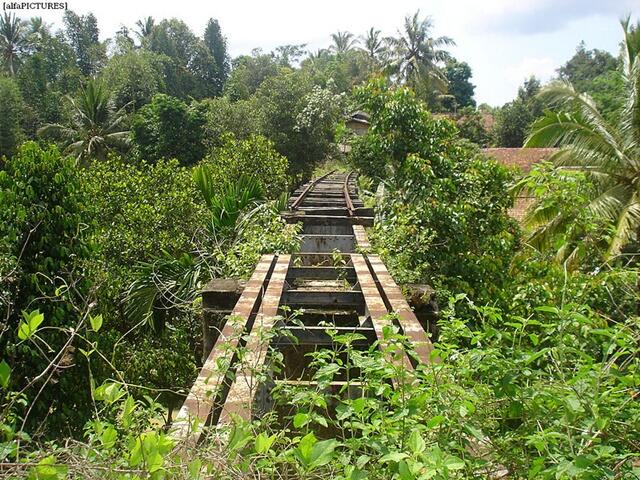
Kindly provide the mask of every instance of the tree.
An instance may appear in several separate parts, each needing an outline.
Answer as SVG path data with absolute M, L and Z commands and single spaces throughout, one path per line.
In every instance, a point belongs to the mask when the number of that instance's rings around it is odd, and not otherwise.
M 246 55 L 238 57 L 233 60 L 233 67 L 231 74 L 225 87 L 225 93 L 233 100 L 247 99 L 254 94 L 263 82 L 268 78 L 276 76 L 280 70 L 280 67 L 272 54 L 264 54 L 259 48 L 253 51 L 251 56 Z
M 65 27 L 65 33 L 68 41 L 74 50 L 78 67 L 83 75 L 88 76 L 95 75 L 101 68 L 106 58 L 105 46 L 99 42 L 99 31 L 96 17 L 92 14 L 84 15 L 80 16 L 70 10 L 66 10 L 63 18 Z
M 203 109 L 195 102 L 189 105 L 179 99 L 163 94 L 158 94 L 153 97 L 151 102 L 141 108 L 133 118 L 131 124 L 132 137 L 138 157 L 149 162 L 155 162 L 162 158 L 167 159 L 177 158 L 182 165 L 191 165 L 201 160 L 205 154 L 203 143 L 203 128 L 205 121 L 205 115 Z
M 73 49 L 66 43 L 60 33 L 54 36 L 49 36 L 46 32 L 39 36 L 29 35 L 30 54 L 24 58 L 16 79 L 21 90 L 25 104 L 25 131 L 28 137 L 34 137 L 38 128 L 47 123 L 66 123 L 67 109 L 63 100 L 64 94 L 77 91 L 81 87 L 82 76 L 76 65 Z
M 115 55 L 122 55 L 131 52 L 135 47 L 135 43 L 133 39 L 130 35 L 130 31 L 127 27 L 123 25 L 116 33 L 113 50 Z
M 215 61 L 216 70 L 214 79 L 215 83 L 215 94 L 218 95 L 221 93 L 229 75 L 230 66 L 226 43 L 226 39 L 222 34 L 218 21 L 214 19 L 209 19 L 203 37 L 204 43 Z
M 145 42 L 151 35 L 155 25 L 155 21 L 153 17 L 149 16 L 145 18 L 136 22 L 137 31 L 135 33 L 138 38 L 143 45 Z
M 163 56 L 144 50 L 132 50 L 125 54 L 113 56 L 106 65 L 102 74 L 106 85 L 109 89 L 116 108 L 121 108 L 126 106 L 131 110 L 137 110 L 149 102 L 156 93 L 161 93 L 165 91 L 164 72 L 164 64 L 166 60 Z
M 149 48 L 152 52 L 165 55 L 171 60 L 166 65 L 166 82 L 168 93 L 179 98 L 186 98 L 193 97 L 197 99 L 216 94 L 220 85 L 216 62 L 213 55 L 203 41 L 195 36 L 189 27 L 183 21 L 174 18 L 167 20 L 163 20 L 158 24 L 154 26 L 148 40 Z
M 429 16 L 421 20 L 417 11 L 413 16 L 405 16 L 404 31 L 398 31 L 398 37 L 389 39 L 393 57 L 389 67 L 391 72 L 397 76 L 399 80 L 412 88 L 433 107 L 438 95 L 446 92 L 447 80 L 441 66 L 452 58 L 443 47 L 456 45 L 450 37 L 443 36 L 436 38 L 431 37 L 433 22 Z
M 504 105 L 496 114 L 496 121 L 493 130 L 493 134 L 496 140 L 497 145 L 501 147 L 521 147 L 528 134 L 532 123 L 543 114 L 543 104 L 541 100 L 537 95 L 541 87 L 540 82 L 534 77 L 530 77 L 519 89 L 516 99 Z
M 260 111 L 259 117 L 261 122 L 260 132 L 273 141 L 277 151 L 289 160 L 289 174 L 299 179 L 309 177 L 316 166 L 333 152 L 333 142 L 336 124 L 342 117 L 343 113 L 341 103 L 342 97 L 329 90 L 314 86 L 309 78 L 300 72 L 294 72 L 283 70 L 279 75 L 265 80 L 256 93 L 256 98 Z
M 371 116 L 371 126 L 366 135 L 357 138 L 349 160 L 379 186 L 376 207 L 376 221 L 373 238 L 393 276 L 398 282 L 426 282 L 458 292 L 463 291 L 475 298 L 489 300 L 503 284 L 518 241 L 518 228 L 506 212 L 512 204 L 506 188 L 512 177 L 504 166 L 483 159 L 469 143 L 458 141 L 455 125 L 447 119 L 433 117 L 424 103 L 407 87 L 391 89 L 382 81 L 378 80 L 356 90 L 355 96 L 359 103 Z
M 628 18 L 622 21 L 624 35 L 622 52 L 624 69 L 623 75 L 626 98 L 626 104 L 617 125 L 610 125 L 598 110 L 590 96 L 579 92 L 572 84 L 561 81 L 546 87 L 542 94 L 551 104 L 560 108 L 557 112 L 547 111 L 543 117 L 535 123 L 525 146 L 530 147 L 560 146 L 560 150 L 549 159 L 561 170 L 583 172 L 595 186 L 583 207 L 596 217 L 605 220 L 611 227 L 611 232 L 606 241 L 606 258 L 613 258 L 620 254 L 623 248 L 633 240 L 640 241 L 640 192 L 637 181 L 640 147 L 637 140 L 640 136 L 640 65 L 640 22 L 633 26 Z M 544 199 L 531 210 L 527 220 L 533 230 L 529 240 L 541 248 L 559 248 L 558 258 L 572 264 L 583 254 L 591 239 L 570 230 L 570 220 L 561 208 L 545 208 Z
M 240 100 L 232 101 L 228 95 L 209 99 L 205 99 L 201 102 L 205 108 L 206 123 L 204 127 L 204 144 L 207 151 L 224 145 L 226 141 L 225 135 L 230 133 L 239 141 L 245 140 L 261 131 L 260 112 L 259 105 L 254 97 L 247 100 Z
M 594 78 L 587 93 L 594 99 L 599 110 L 605 119 L 611 124 L 618 124 L 621 113 L 624 109 L 625 95 L 624 79 L 621 70 L 610 70 Z
M 376 60 L 372 60 L 362 49 L 353 49 L 341 54 L 335 54 L 325 49 L 313 53 L 301 62 L 301 70 L 312 79 L 314 84 L 340 92 L 351 92 L 353 86 L 362 83 L 374 72 L 379 70 L 381 64 Z
M 38 134 L 44 136 L 51 135 L 62 140 L 66 146 L 65 152 L 74 154 L 77 162 L 84 162 L 92 158 L 100 160 L 106 158 L 107 152 L 127 147 L 129 132 L 124 126 L 126 118 L 124 108 L 115 111 L 113 107 L 110 94 L 102 82 L 90 80 L 81 89 L 77 100 L 70 96 L 65 97 L 73 112 L 72 124 L 67 126 L 59 124 L 48 124 L 38 130 Z
M 0 307 L 3 311 L 3 332 L 0 336 L 0 350 L 5 358 L 15 365 L 20 365 L 23 373 L 16 380 L 21 389 L 42 371 L 51 359 L 41 355 L 42 349 L 52 352 L 60 352 L 67 338 L 57 327 L 74 327 L 88 295 L 89 285 L 82 269 L 82 261 L 90 257 L 91 247 L 87 239 L 88 230 L 82 214 L 85 200 L 79 179 L 79 172 L 72 159 L 64 158 L 54 145 L 42 148 L 34 142 L 25 142 L 13 157 L 4 161 L 0 181 Z M 27 392 L 30 401 L 35 402 L 29 420 L 30 425 L 41 425 L 46 417 L 48 430 L 68 433 L 71 428 L 80 430 L 91 413 L 89 391 L 86 387 L 86 365 L 74 342 L 66 352 L 67 359 L 54 367 L 56 381 L 41 383 L 42 391 L 37 393 L 33 389 Z M 46 331 L 37 333 L 43 337 L 35 343 L 20 341 L 18 327 L 25 310 L 30 312 L 36 308 L 44 315 L 47 327 Z
M 384 44 L 384 40 L 381 35 L 381 31 L 371 27 L 366 33 L 365 35 L 360 37 L 361 41 L 362 41 L 363 49 L 371 59 L 377 61 L 384 52 L 385 51 Z
M 459 108 L 470 107 L 475 107 L 474 92 L 475 87 L 470 81 L 472 74 L 470 66 L 465 62 L 459 62 L 453 58 L 446 63 L 444 72 L 447 80 L 447 93 L 449 97 L 443 100 L 443 104 L 447 109 L 455 111 Z
M 331 48 L 334 52 L 339 54 L 344 53 L 352 49 L 358 42 L 357 37 L 356 39 L 352 33 L 345 31 L 339 31 L 331 35 L 333 43 Z
M 24 107 L 21 94 L 16 83 L 13 79 L 0 77 L 0 97 L 2 100 L 0 103 L 0 159 L 4 156 L 11 157 L 14 153 L 23 135 L 22 124 Z
M 566 62 L 563 66 L 558 69 L 560 79 L 572 84 L 577 91 L 584 92 L 590 90 L 592 81 L 597 77 L 609 71 L 617 69 L 618 61 L 609 52 L 596 49 L 586 51 L 585 42 L 580 42 L 573 57 Z
M 6 11 L 0 19 L 0 47 L 2 50 L 3 60 L 10 76 L 15 75 L 21 49 L 25 47 L 25 38 L 22 21 L 15 16 L 15 14 L 10 14 Z
M 49 25 L 45 23 L 42 17 L 31 17 L 27 25 L 27 42 L 30 44 L 36 43 L 40 43 L 45 40 L 51 37 L 51 33 Z
M 278 46 L 272 54 L 279 65 L 285 67 L 292 68 L 299 62 L 300 58 L 306 54 L 306 44 L 287 44 Z
M 464 107 L 458 111 L 455 117 L 456 125 L 458 128 L 460 137 L 465 138 L 473 142 L 482 147 L 486 147 L 490 145 L 491 137 L 485 125 L 482 113 L 472 107 Z

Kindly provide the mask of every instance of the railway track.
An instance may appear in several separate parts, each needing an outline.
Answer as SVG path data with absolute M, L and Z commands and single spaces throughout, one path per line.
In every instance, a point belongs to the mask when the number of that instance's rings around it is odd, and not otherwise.
M 387 358 L 391 362 L 399 362 L 411 370 L 421 363 L 429 363 L 431 349 L 429 338 L 380 259 L 365 253 L 369 248 L 364 227 L 373 225 L 373 211 L 364 207 L 358 196 L 354 174 L 331 172 L 298 188 L 290 199 L 290 211 L 282 215 L 289 222 L 301 222 L 303 226 L 300 252 L 290 255 L 264 255 L 243 290 L 226 321 L 217 326 L 216 338 L 200 373 L 174 423 L 176 436 L 195 443 L 202 439 L 203 426 L 228 423 L 234 414 L 246 419 L 258 416 L 271 407 L 268 394 L 271 385 L 284 382 L 314 386 L 313 374 L 307 353 L 324 348 L 335 348 L 327 328 L 343 333 L 350 332 L 361 334 L 364 339 L 357 342 L 356 347 L 367 351 L 374 342 L 383 343 L 383 327 L 394 324 L 412 341 L 417 357 Z M 256 376 L 257 368 L 266 363 L 272 350 L 282 354 L 284 367 L 273 374 L 267 383 Z M 340 388 L 343 379 L 337 378 L 331 388 Z M 389 312 L 396 312 L 392 319 Z

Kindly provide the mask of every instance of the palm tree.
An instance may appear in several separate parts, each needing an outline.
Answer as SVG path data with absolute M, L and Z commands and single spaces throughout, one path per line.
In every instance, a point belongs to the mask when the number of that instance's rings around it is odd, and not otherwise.
M 613 233 L 606 240 L 606 258 L 615 258 L 630 241 L 640 239 L 640 22 L 632 27 L 628 18 L 621 22 L 624 33 L 622 54 L 623 58 L 623 75 L 627 101 L 618 121 L 615 125 L 608 122 L 598 110 L 592 98 L 587 94 L 578 92 L 569 82 L 556 82 L 545 89 L 539 94 L 553 105 L 559 107 L 559 112 L 546 111 L 543 117 L 534 123 L 532 132 L 525 143 L 525 147 L 559 146 L 559 151 L 550 158 L 558 170 L 558 174 L 574 171 L 583 172 L 595 185 L 585 207 L 589 213 L 611 225 Z M 542 201 L 532 207 L 525 220 L 532 229 L 530 240 L 536 247 L 552 247 L 560 236 L 565 239 L 558 253 L 558 258 L 570 264 L 576 260 L 583 249 L 585 238 L 566 238 L 570 228 L 570 219 L 559 209 L 546 210 Z
M 114 110 L 109 93 L 101 82 L 94 80 L 89 80 L 84 88 L 83 87 L 77 100 L 69 96 L 65 97 L 72 109 L 74 115 L 72 125 L 48 124 L 38 130 L 39 135 L 51 135 L 56 136 L 66 141 L 67 145 L 65 152 L 73 154 L 79 163 L 91 158 L 104 159 L 108 152 L 116 148 L 125 148 L 128 144 L 129 132 L 123 126 L 126 119 L 126 105 L 117 111 Z
M 155 25 L 155 21 L 153 17 L 149 16 L 144 19 L 136 22 L 138 29 L 136 33 L 140 41 L 146 39 L 152 32 Z
M 41 38 L 48 36 L 49 32 L 49 26 L 43 21 L 42 17 L 32 17 L 29 21 L 28 27 L 29 31 L 29 35 L 35 35 Z
M 27 29 L 24 36 L 25 38 L 26 47 L 30 52 L 37 51 L 47 42 L 50 37 L 50 26 L 45 23 L 41 17 L 33 17 L 24 25 Z
M 8 69 L 10 75 L 14 77 L 18 59 L 18 55 L 25 44 L 25 38 L 22 21 L 15 16 L 15 14 L 11 15 L 5 12 L 0 19 L 0 46 L 2 49 L 4 61 Z
M 331 35 L 333 41 L 333 45 L 331 47 L 332 50 L 339 54 L 344 53 L 352 49 L 358 42 L 352 33 L 345 31 L 339 31 Z
M 372 26 L 366 33 L 365 35 L 360 37 L 363 45 L 363 49 L 372 60 L 376 60 L 383 54 L 385 50 L 384 45 L 384 40 L 381 36 L 381 31 L 374 29 Z
M 389 67 L 391 73 L 397 75 L 399 80 L 408 84 L 416 90 L 422 87 L 426 87 L 430 96 L 433 91 L 441 93 L 446 92 L 447 80 L 440 66 L 451 59 L 450 53 L 441 48 L 456 45 L 450 37 L 443 36 L 436 38 L 431 37 L 431 32 L 433 25 L 431 18 L 427 17 L 421 20 L 417 11 L 413 16 L 405 16 L 404 31 L 398 31 L 398 38 L 389 38 L 388 41 L 395 57 Z

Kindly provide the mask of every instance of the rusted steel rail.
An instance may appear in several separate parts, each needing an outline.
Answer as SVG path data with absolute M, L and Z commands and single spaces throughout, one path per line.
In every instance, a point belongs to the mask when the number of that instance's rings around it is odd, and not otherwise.
M 205 427 L 229 423 L 234 415 L 250 420 L 273 408 L 269 394 L 272 385 L 285 384 L 315 386 L 313 369 L 308 354 L 319 349 L 338 349 L 327 329 L 361 334 L 354 347 L 366 351 L 376 342 L 384 350 L 387 361 L 410 375 L 419 365 L 430 363 L 432 347 L 428 336 L 378 256 L 362 254 L 369 246 L 364 225 L 372 225 L 372 211 L 365 208 L 352 187 L 353 174 L 330 172 L 305 186 L 291 204 L 294 213 L 283 215 L 287 220 L 303 223 L 301 251 L 290 255 L 263 255 L 227 322 L 220 327 L 220 333 L 174 424 L 176 436 L 196 444 L 201 438 Z M 385 329 L 394 326 L 413 344 L 414 354 L 410 355 L 385 336 Z M 362 395 L 367 388 L 354 377 L 348 394 Z M 344 392 L 344 378 L 335 378 L 328 390 Z M 282 368 L 270 369 L 273 353 L 284 359 Z M 394 378 L 393 385 L 402 380 Z M 295 321 L 290 320 L 295 311 Z
M 348 213 L 352 217 L 355 213 L 355 208 L 350 194 L 349 185 L 350 180 L 354 172 L 352 171 L 347 174 L 344 182 L 343 189 L 343 193 L 347 207 Z
M 291 207 L 292 210 L 296 210 L 304 200 L 307 195 L 315 186 L 317 184 L 330 175 L 335 172 L 332 170 L 326 174 L 313 180 L 307 185 L 299 196 L 295 200 L 292 204 Z

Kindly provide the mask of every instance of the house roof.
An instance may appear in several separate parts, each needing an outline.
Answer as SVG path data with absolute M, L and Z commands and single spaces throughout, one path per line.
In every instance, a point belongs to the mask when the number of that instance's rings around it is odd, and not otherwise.
M 363 111 L 357 111 L 352 113 L 347 121 L 348 122 L 353 122 L 357 123 L 366 124 L 366 125 L 370 124 L 370 115 Z
M 531 168 L 533 164 L 543 161 L 549 158 L 553 153 L 557 152 L 558 148 L 486 148 L 482 150 L 487 156 L 493 158 L 503 165 L 517 168 L 523 173 L 527 173 Z
M 482 150 L 486 156 L 493 158 L 500 163 L 506 166 L 518 168 L 522 174 L 527 174 L 534 164 L 548 159 L 553 153 L 557 152 L 558 148 L 486 148 Z M 523 221 L 528 209 L 532 206 L 535 201 L 534 197 L 527 195 L 519 195 L 514 201 L 514 205 L 509 211 L 509 215 L 519 222 Z

